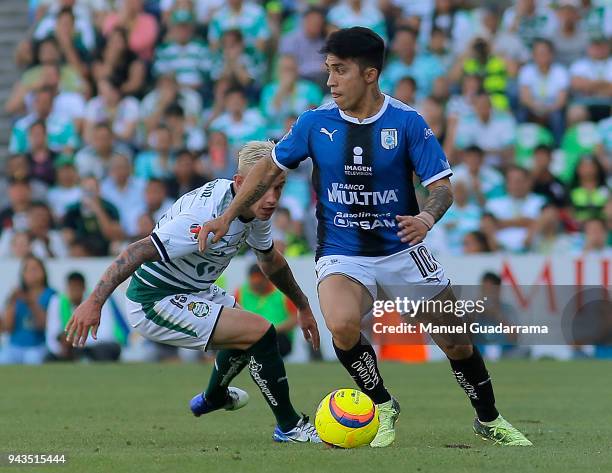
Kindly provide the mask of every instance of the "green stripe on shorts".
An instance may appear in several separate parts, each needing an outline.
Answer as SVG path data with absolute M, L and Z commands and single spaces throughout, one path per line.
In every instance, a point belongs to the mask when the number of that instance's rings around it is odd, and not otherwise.
M 160 315 L 154 308 L 154 304 L 146 304 L 142 306 L 143 310 L 145 313 L 145 317 L 152 322 L 162 327 L 191 336 L 197 338 L 198 336 L 196 332 L 194 331 L 171 322 Z

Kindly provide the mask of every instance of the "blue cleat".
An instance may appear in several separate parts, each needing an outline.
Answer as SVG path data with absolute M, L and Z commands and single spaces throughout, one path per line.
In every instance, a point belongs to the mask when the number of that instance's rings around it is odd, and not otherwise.
M 208 403 L 205 397 L 205 393 L 200 393 L 191 399 L 190 404 L 190 408 L 194 416 L 197 417 L 220 409 L 224 409 L 230 411 L 237 410 L 245 406 L 249 400 L 249 396 L 247 392 L 238 388 L 229 386 L 228 391 L 227 401 L 224 405 L 214 406 Z
M 287 432 L 283 432 L 277 425 L 273 434 L 273 440 L 276 442 L 287 443 L 291 442 L 296 443 L 305 443 L 309 442 L 314 443 L 320 443 L 322 442 L 318 435 L 314 426 L 310 423 L 307 416 L 303 415 L 295 427 Z

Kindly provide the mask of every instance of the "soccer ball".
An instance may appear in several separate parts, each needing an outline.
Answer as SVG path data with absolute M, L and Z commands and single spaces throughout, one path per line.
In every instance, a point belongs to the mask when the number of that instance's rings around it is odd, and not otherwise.
M 355 389 L 340 389 L 332 392 L 325 397 L 318 406 L 315 418 L 315 426 L 321 440 L 328 444 L 343 448 L 353 448 L 368 445 L 374 438 L 378 430 L 379 422 L 377 407 L 367 395 Z

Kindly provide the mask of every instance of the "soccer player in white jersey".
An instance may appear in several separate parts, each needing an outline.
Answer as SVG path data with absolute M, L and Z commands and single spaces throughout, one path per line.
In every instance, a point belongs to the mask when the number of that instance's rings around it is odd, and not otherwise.
M 273 146 L 271 142 L 253 141 L 244 146 L 239 153 L 239 167 L 233 181 L 225 179 L 215 180 L 179 198 L 160 220 L 150 236 L 129 245 L 106 270 L 92 293 L 75 311 L 66 328 L 67 338 L 75 346 L 84 346 L 90 329 L 94 340 L 100 323 L 101 307 L 118 285 L 132 276 L 127 292 L 128 316 L 130 324 L 145 337 L 154 341 L 197 350 L 220 349 L 206 392 L 195 395 L 190 404 L 193 415 L 198 416 L 218 409 L 237 410 L 248 402 L 247 393 L 228 384 L 246 366 L 278 421 L 272 437 L 276 442 L 321 442 L 307 416 L 299 416 L 291 404 L 286 372 L 279 350 L 274 327 L 262 317 L 241 309 L 233 297 L 214 284 L 244 243 L 254 249 L 261 269 L 267 276 L 298 308 L 298 322 L 306 339 L 317 349 L 319 344 L 318 328 L 306 297 L 297 284 L 285 259 L 273 246 L 270 218 L 277 207 L 285 179 L 284 173 L 278 175 L 267 191 L 252 205 L 244 209 L 230 227 L 224 238 L 211 245 L 202 254 L 198 250 L 198 235 L 200 224 L 221 214 L 229 206 L 249 171 L 259 159 L 269 156 Z
M 386 389 L 378 368 L 375 351 L 361 331 L 361 321 L 380 293 L 390 299 L 431 299 L 452 303 L 456 300 L 442 266 L 432 257 L 423 239 L 453 202 L 449 164 L 433 132 L 418 112 L 400 101 L 381 93 L 378 82 L 384 59 L 384 41 L 369 28 L 355 27 L 336 31 L 329 36 L 323 50 L 333 102 L 301 114 L 289 133 L 276 145 L 271 155 L 254 166 L 237 197 L 222 215 L 204 225 L 199 236 L 201 250 L 205 247 L 209 233 L 214 233 L 213 243 L 226 234 L 236 216 L 259 199 L 279 175 L 310 157 L 313 164 L 313 186 L 317 195 L 318 245 L 316 256 L 319 300 L 326 323 L 331 332 L 337 357 L 362 391 L 369 395 L 379 407 L 380 428 L 370 446 L 386 447 L 396 439 L 394 425 L 399 415 L 399 404 Z M 473 428 L 478 435 L 504 445 L 531 445 L 530 441 L 500 415 L 496 408 L 492 384 L 482 357 L 467 335 L 453 338 L 435 333 L 432 337 L 447 355 L 455 378 L 467 395 L 476 412 Z M 414 172 L 430 193 L 420 210 L 417 202 L 413 181 Z M 439 319 L 434 311 L 420 315 L 438 322 L 457 323 L 458 317 Z

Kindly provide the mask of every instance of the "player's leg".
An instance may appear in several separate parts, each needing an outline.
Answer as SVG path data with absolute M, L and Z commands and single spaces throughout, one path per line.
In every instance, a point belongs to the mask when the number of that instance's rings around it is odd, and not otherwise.
M 274 433 L 274 439 L 281 442 L 296 441 L 320 441 L 312 425 L 308 422 L 308 418 L 300 416 L 295 410 L 290 399 L 288 382 L 284 363 L 279 351 L 276 330 L 269 322 L 257 315 L 241 309 L 224 307 L 220 314 L 211 339 L 211 347 L 222 349 L 215 365 L 215 371 L 205 395 L 207 399 L 210 391 L 222 392 L 233 378 L 247 365 L 252 379 L 259 388 L 277 420 L 277 427 Z
M 500 415 L 495 405 L 495 398 L 491 378 L 488 372 L 483 358 L 477 347 L 473 345 L 468 334 L 445 335 L 437 334 L 432 334 L 432 338 L 445 353 L 450 363 L 453 374 L 457 382 L 467 395 L 476 413 L 476 418 L 474 422 L 474 429 L 477 434 L 501 444 L 521 446 L 531 445 L 530 441 Z M 457 301 L 450 284 L 434 299 L 444 301 Z M 430 319 L 446 325 L 460 322 L 461 318 L 454 316 L 446 317 L 433 314 Z
M 321 280 L 321 271 L 319 271 L 320 281 L 318 287 L 319 298 L 322 312 L 327 326 L 332 333 L 334 348 L 338 358 L 361 390 L 369 396 L 378 405 L 380 425 L 378 433 L 371 446 L 388 446 L 394 441 L 395 437 L 394 425 L 399 414 L 399 403 L 391 397 L 385 386 L 377 364 L 377 357 L 373 347 L 361 331 L 361 317 L 370 310 L 372 303 L 372 295 L 363 285 L 342 274 L 331 274 Z

